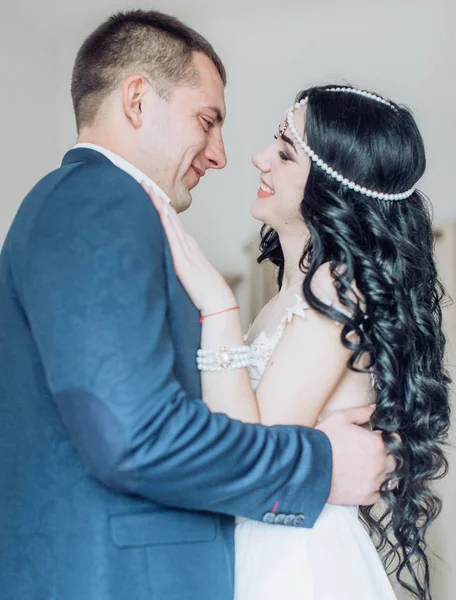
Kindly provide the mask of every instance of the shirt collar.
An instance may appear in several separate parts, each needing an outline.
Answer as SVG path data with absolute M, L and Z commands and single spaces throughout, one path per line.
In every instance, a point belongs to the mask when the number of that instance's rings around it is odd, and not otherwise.
M 146 186 L 151 187 L 156 196 L 160 197 L 169 204 L 172 202 L 164 191 L 151 179 L 135 166 L 117 154 L 99 145 L 91 143 L 78 143 L 72 149 L 83 148 L 91 149 L 102 154 L 107 158 L 115 165 L 134 178 L 140 184 L 144 182 Z

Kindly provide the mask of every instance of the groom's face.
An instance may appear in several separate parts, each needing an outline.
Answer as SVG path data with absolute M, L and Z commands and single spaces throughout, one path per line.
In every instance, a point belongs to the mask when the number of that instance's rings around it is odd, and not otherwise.
M 150 167 L 149 172 L 158 185 L 167 193 L 177 211 L 182 212 L 190 206 L 192 200 L 191 191 L 197 185 L 208 169 L 222 169 L 227 164 L 222 134 L 222 128 L 225 116 L 224 86 L 216 67 L 208 57 L 201 53 L 194 53 L 193 64 L 196 74 L 196 83 L 177 86 L 168 101 L 156 97 L 150 101 L 148 115 L 144 122 L 142 147 L 149 155 Z

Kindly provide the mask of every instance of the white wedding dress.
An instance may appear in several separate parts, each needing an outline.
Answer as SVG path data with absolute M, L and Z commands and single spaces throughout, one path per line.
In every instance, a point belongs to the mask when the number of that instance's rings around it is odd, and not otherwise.
M 313 529 L 276 525 L 240 518 L 236 519 L 235 536 L 235 600 L 397 600 L 394 592 L 373 543 L 358 518 L 358 509 L 354 506 L 337 506 L 326 504 Z M 282 294 L 272 309 L 262 311 L 254 326 L 255 331 L 246 336 L 251 352 L 251 363 L 249 370 L 252 387 L 256 389 L 275 348 L 291 320 L 296 317 L 305 318 L 308 308 L 297 287 Z M 361 389 L 354 390 L 354 394 L 361 392 L 367 404 L 372 400 L 372 386 L 366 387 L 365 378 Z

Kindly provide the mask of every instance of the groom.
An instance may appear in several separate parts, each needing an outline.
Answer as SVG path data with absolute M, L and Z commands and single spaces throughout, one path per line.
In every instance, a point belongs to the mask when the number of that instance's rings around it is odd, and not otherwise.
M 143 180 L 180 212 L 191 204 L 190 192 L 209 168 L 220 169 L 227 164 L 221 132 L 225 116 L 223 64 L 205 39 L 172 17 L 151 11 L 136 11 L 112 16 L 85 41 L 78 54 L 73 72 L 72 93 L 79 136 L 77 146 L 66 154 L 61 167 L 43 178 L 26 197 L 8 234 L 0 259 L 0 595 L 7 600 L 233 600 L 234 515 L 295 527 L 312 527 L 325 503 L 372 504 L 387 470 L 392 468 L 379 437 L 355 425 L 369 420 L 370 408 L 333 415 L 317 429 L 247 425 L 210 412 L 201 400 L 200 379 L 194 362 L 200 339 L 199 316 L 177 279 L 156 211 L 140 184 Z

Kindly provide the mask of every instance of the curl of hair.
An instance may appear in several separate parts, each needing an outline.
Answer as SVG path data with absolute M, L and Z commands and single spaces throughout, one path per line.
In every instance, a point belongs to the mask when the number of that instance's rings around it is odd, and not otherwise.
M 442 307 L 445 294 L 438 277 L 433 255 L 434 239 L 431 214 L 427 200 L 418 190 L 404 201 L 373 200 L 344 187 L 312 163 L 300 209 L 310 234 L 299 265 L 304 273 L 303 294 L 312 308 L 331 319 L 343 323 L 341 342 L 353 352 L 348 367 L 354 371 L 357 359 L 364 353 L 371 357 L 370 369 L 376 382 L 377 402 L 372 424 L 382 435 L 398 466 L 391 478 L 397 479 L 398 487 L 390 492 L 384 484 L 380 515 L 371 507 L 361 508 L 362 520 L 374 540 L 388 571 L 395 572 L 398 583 L 420 600 L 431 599 L 429 560 L 427 554 L 426 532 L 441 510 L 441 501 L 432 488 L 433 481 L 444 476 L 448 468 L 444 448 L 450 424 L 449 380 L 444 363 L 445 338 L 442 329 Z M 311 148 L 338 172 L 361 185 L 387 193 L 399 193 L 415 185 L 425 171 L 425 157 L 422 139 L 410 111 L 395 104 L 396 110 L 369 99 L 349 93 L 328 93 L 320 86 L 297 94 L 296 102 L 307 96 L 305 135 Z M 328 261 L 340 302 L 350 310 L 351 318 L 322 303 L 312 292 L 311 281 L 318 268 Z M 282 285 L 284 258 L 277 232 L 267 226 L 262 226 L 259 262 L 269 260 L 278 267 L 278 285 Z M 353 281 L 363 297 L 353 301 Z M 346 337 L 354 329 L 358 339 Z

